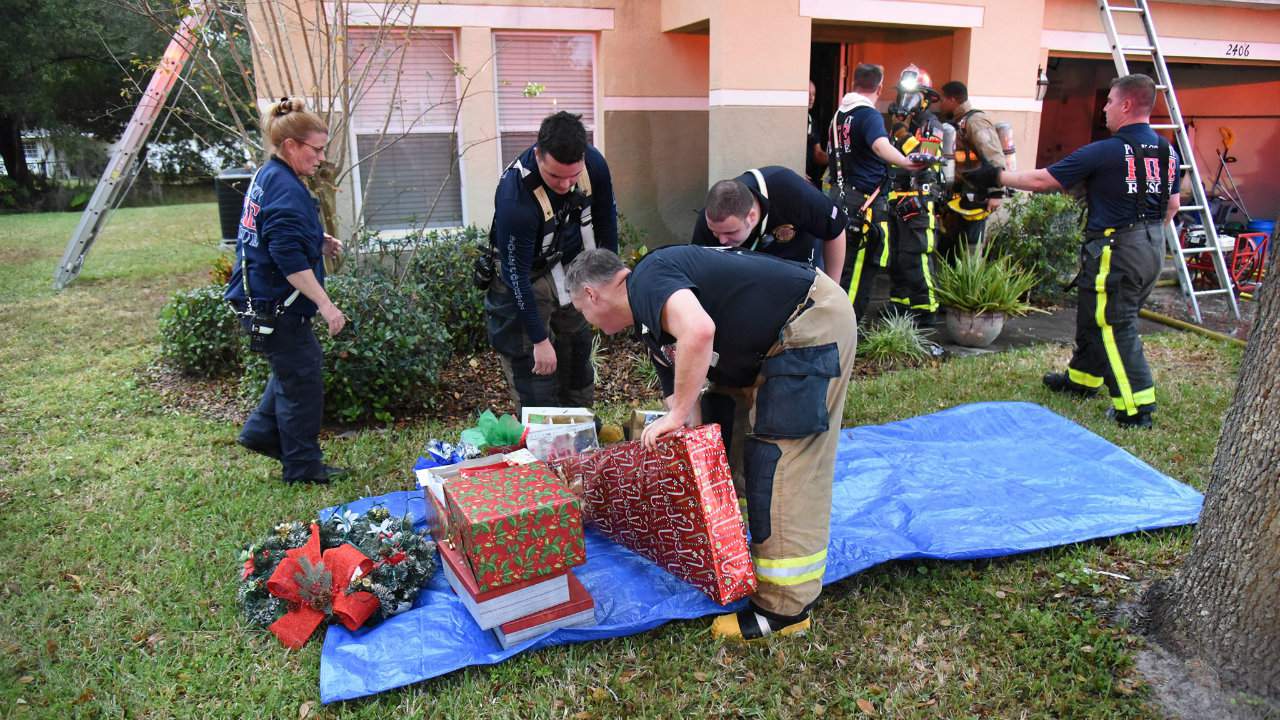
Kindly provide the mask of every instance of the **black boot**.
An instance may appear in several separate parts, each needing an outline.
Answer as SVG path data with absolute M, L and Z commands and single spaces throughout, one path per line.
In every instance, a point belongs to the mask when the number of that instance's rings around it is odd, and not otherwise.
M 1097 393 L 1097 389 L 1083 386 L 1071 380 L 1067 373 L 1048 373 L 1043 376 L 1042 381 L 1045 387 L 1053 392 L 1069 394 L 1084 398 L 1094 397 Z
M 1152 412 L 1145 410 L 1141 410 L 1133 415 L 1129 415 L 1110 408 L 1108 411 L 1107 416 L 1112 419 L 1122 428 L 1131 428 L 1150 429 L 1153 427 Z
M 284 480 L 287 484 L 301 483 L 306 484 L 327 484 L 332 481 L 341 479 L 348 474 L 348 470 L 338 467 L 323 464 L 318 472 L 316 472 L 309 476 L 297 478 L 291 478 L 285 477 Z

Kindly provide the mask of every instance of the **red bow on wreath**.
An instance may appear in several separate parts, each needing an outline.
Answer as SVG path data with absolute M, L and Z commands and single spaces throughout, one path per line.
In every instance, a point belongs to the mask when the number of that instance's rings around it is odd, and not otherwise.
M 357 572 L 362 575 L 369 573 L 374 566 L 373 562 L 353 545 L 345 544 L 320 553 L 320 528 L 312 523 L 310 538 L 305 545 L 287 551 L 268 581 L 267 588 L 270 594 L 288 602 L 289 611 L 267 628 L 288 648 L 297 649 L 303 647 L 320 624 L 332 613 L 347 628 L 354 631 L 364 624 L 379 607 L 379 601 L 372 593 L 361 591 L 348 594 L 346 590 Z

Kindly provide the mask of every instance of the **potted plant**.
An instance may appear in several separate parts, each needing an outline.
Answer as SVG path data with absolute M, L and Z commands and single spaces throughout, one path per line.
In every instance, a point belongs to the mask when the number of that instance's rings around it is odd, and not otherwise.
M 936 291 L 940 302 L 946 309 L 946 328 L 955 343 L 969 347 L 987 347 L 1000 335 L 1007 317 L 1024 315 L 1032 311 L 1040 311 L 1026 301 L 1027 293 L 1037 284 L 1037 277 L 1006 256 L 992 258 L 984 248 L 974 251 L 964 247 L 953 263 L 943 265 L 939 271 Z

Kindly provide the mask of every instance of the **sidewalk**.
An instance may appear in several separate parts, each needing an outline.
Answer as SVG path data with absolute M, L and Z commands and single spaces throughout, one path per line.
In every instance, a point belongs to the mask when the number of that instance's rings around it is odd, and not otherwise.
M 1043 343 L 1074 344 L 1076 307 L 1072 306 L 1054 308 L 1049 314 L 1032 313 L 1026 316 L 1008 319 L 1002 333 L 992 345 L 986 348 L 971 348 L 953 344 L 947 335 L 944 316 L 940 312 L 940 321 L 929 338 L 939 344 L 952 356 L 965 356 L 986 354 Z M 1226 300 L 1219 297 L 1206 299 L 1202 304 L 1203 327 L 1246 340 L 1256 307 L 1256 302 L 1240 301 L 1242 320 L 1237 323 L 1232 315 Z M 1174 285 L 1155 289 L 1144 307 L 1188 322 L 1194 321 L 1178 287 Z M 882 273 L 875 280 L 869 312 L 871 317 L 878 317 L 888 298 L 888 277 Z M 1138 332 L 1142 335 L 1178 330 L 1140 317 Z M 1172 270 L 1167 268 L 1164 277 L 1173 278 Z M 1073 294 L 1068 302 L 1075 302 Z

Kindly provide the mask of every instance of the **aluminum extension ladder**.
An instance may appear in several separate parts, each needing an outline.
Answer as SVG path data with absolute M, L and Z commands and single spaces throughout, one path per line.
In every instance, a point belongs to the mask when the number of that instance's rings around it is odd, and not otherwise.
M 61 290 L 78 276 L 88 253 L 110 214 L 131 185 L 132 178 L 140 169 L 140 152 L 196 42 L 196 35 L 213 8 L 213 3 L 205 0 L 190 0 L 189 10 L 184 15 L 142 97 L 109 160 L 54 273 L 54 289 Z
M 1205 233 L 1206 246 L 1182 247 L 1172 221 L 1166 221 L 1164 231 L 1170 254 L 1175 258 L 1180 286 L 1198 324 L 1202 321 L 1199 298 L 1224 294 L 1228 299 L 1235 318 L 1240 320 L 1240 312 L 1227 263 L 1220 244 L 1194 153 L 1173 88 L 1169 72 L 1158 39 L 1150 9 L 1146 0 L 1132 0 L 1133 5 L 1115 6 L 1106 0 L 1098 0 L 1101 17 L 1119 77 L 1130 74 L 1125 55 L 1149 56 L 1156 71 L 1156 90 L 1165 100 L 1171 120 L 1170 124 L 1152 124 L 1154 130 L 1173 130 L 1181 162 L 1180 169 L 1188 172 L 1195 203 L 1182 206 L 1181 211 L 1199 213 Z M 1217 288 L 1198 290 L 1194 287 L 1187 265 L 1188 255 L 1211 254 L 1219 284 Z M 1146 44 L 1124 45 L 1116 27 L 1115 14 L 1133 14 L 1139 17 L 1146 34 Z

